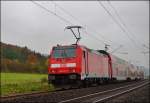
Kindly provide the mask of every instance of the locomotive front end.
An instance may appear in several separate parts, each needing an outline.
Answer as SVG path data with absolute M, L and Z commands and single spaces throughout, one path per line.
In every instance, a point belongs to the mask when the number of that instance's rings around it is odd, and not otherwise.
M 48 75 L 48 79 L 50 84 L 51 83 L 55 85 L 71 84 L 75 83 L 76 80 L 80 79 L 79 70 L 80 66 L 79 65 L 79 59 L 77 53 L 78 55 L 78 49 L 77 45 L 72 45 L 70 46 L 61 46 L 53 47 L 49 60 Z

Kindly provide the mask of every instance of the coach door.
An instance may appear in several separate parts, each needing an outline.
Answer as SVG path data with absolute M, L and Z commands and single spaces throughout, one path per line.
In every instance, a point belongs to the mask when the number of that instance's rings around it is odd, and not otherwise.
M 87 51 L 83 51 L 84 60 L 85 68 L 85 73 L 86 77 L 87 77 L 89 73 L 88 68 L 88 52 Z

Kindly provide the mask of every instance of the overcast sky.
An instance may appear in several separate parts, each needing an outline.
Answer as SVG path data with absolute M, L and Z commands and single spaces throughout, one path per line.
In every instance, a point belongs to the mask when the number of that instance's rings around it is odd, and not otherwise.
M 144 66 L 149 67 L 149 53 L 143 54 L 140 52 L 148 52 L 149 50 L 149 1 L 103 1 L 99 3 L 98 1 L 45 1 L 39 2 L 41 1 L 35 1 L 44 7 L 60 16 L 75 25 L 80 25 L 84 27 L 81 31 L 81 36 L 82 38 L 79 44 L 84 45 L 92 49 L 104 49 L 104 42 L 110 45 L 108 52 L 111 52 L 122 45 L 124 45 L 113 54 L 118 56 L 135 64 Z M 52 47 L 58 44 L 67 45 L 75 43 L 75 38 L 69 30 L 64 30 L 65 27 L 71 24 L 65 22 L 51 13 L 46 11 L 30 1 L 1 1 L 1 38 L 2 42 L 7 43 L 13 44 L 21 46 L 26 46 L 32 50 L 45 54 L 49 54 Z M 118 14 L 122 21 L 122 23 L 118 17 Z M 101 6 L 105 6 L 106 10 Z M 112 17 L 107 13 L 111 13 Z M 118 25 L 115 20 L 120 23 Z M 121 54 L 125 52 L 129 54 Z M 146 47 L 142 45 L 148 46 Z

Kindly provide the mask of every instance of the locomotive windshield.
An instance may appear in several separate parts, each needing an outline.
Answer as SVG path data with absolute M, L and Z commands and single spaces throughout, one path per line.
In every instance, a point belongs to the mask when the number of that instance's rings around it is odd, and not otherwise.
M 52 57 L 55 58 L 66 58 L 75 57 L 76 55 L 75 50 L 77 49 L 74 47 L 55 47 L 53 50 Z

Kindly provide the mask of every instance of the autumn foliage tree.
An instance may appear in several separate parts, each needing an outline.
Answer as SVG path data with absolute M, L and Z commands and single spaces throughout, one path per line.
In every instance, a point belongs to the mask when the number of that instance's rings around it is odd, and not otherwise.
M 36 56 L 32 54 L 31 54 L 27 56 L 27 63 L 32 64 L 36 64 L 38 61 Z
M 45 56 L 39 53 L 37 53 L 34 51 L 32 51 L 26 47 L 21 47 L 14 45 L 7 44 L 3 43 L 0 43 L 1 47 L 1 71 L 4 72 L 21 72 L 38 73 L 47 73 L 47 62 L 46 64 L 48 57 Z

